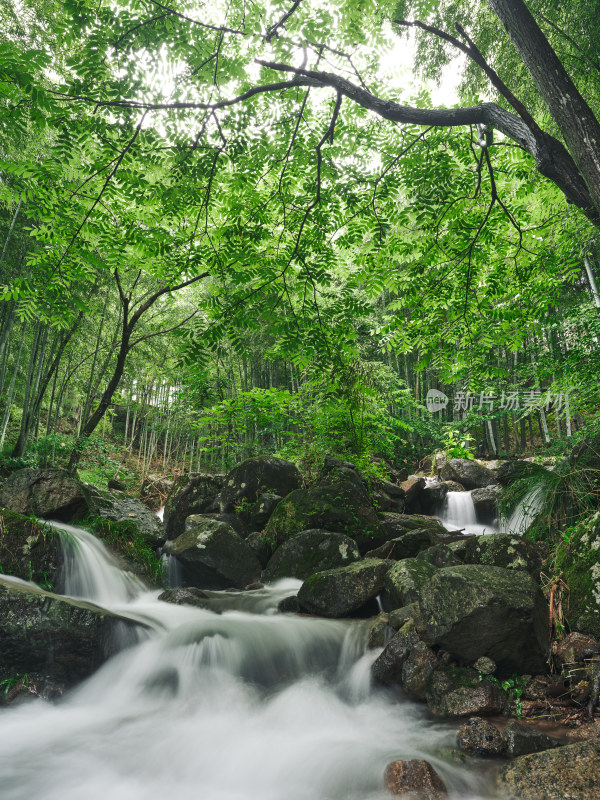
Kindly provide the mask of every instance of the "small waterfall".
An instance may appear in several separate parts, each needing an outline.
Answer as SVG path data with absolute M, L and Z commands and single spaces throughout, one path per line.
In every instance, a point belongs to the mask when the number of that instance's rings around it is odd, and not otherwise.
M 439 755 L 440 748 L 453 746 L 456 726 L 430 720 L 423 707 L 371 683 L 370 666 L 381 650 L 366 650 L 368 621 L 332 620 L 274 612 L 281 599 L 297 592 L 301 582 L 289 579 L 254 591 L 206 591 L 208 609 L 159 602 L 158 591 L 146 591 L 138 581 L 120 571 L 101 543 L 81 529 L 59 525 L 71 556 L 65 579 L 69 591 L 126 611 L 150 624 L 145 636 L 109 660 L 91 677 L 56 704 L 34 701 L 0 711 L 0 783 L 2 800 L 156 800 L 175 793 L 179 800 L 282 800 L 388 800 L 383 788 L 384 767 L 394 759 L 426 758 L 442 776 L 455 800 L 483 800 L 490 797 L 484 773 L 444 761 Z
M 103 604 L 116 604 L 125 603 L 147 590 L 143 583 L 133 575 L 122 570 L 117 561 L 97 538 L 83 529 L 60 522 L 49 521 L 46 523 L 57 529 L 62 542 L 64 561 L 62 575 L 62 592 L 72 597 L 90 600 Z
M 522 536 L 534 521 L 536 517 L 543 508 L 544 500 L 544 487 L 538 486 L 530 490 L 508 518 L 501 521 L 501 527 L 503 531 L 510 534 Z
M 472 496 L 470 491 L 448 491 L 440 516 L 445 527 L 449 530 L 463 530 L 465 534 L 476 535 L 481 535 L 494 532 L 492 526 L 478 523 Z

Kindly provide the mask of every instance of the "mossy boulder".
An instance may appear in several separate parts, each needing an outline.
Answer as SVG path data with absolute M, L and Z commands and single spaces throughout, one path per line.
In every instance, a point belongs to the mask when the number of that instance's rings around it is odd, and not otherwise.
M 582 800 L 595 800 L 598 796 L 598 776 L 600 772 L 600 739 L 594 739 L 518 757 L 500 769 L 497 780 L 498 795 L 507 800 Z
M 304 581 L 298 593 L 298 600 L 302 608 L 311 613 L 334 618 L 347 616 L 362 609 L 382 591 L 384 579 L 389 565 L 385 560 L 369 559 L 353 563 L 349 566 L 315 573 Z
M 31 518 L 5 509 L 0 509 L 0 570 L 3 574 L 17 577 L 38 584 L 47 589 L 52 589 L 55 585 L 63 560 L 60 539 L 54 528 L 35 521 Z
M 443 464 L 440 471 L 441 477 L 444 481 L 455 481 L 459 483 L 467 489 L 476 489 L 485 487 L 496 483 L 497 479 L 495 473 L 483 465 L 473 460 L 454 458 Z
M 507 569 L 527 571 L 538 579 L 543 561 L 538 547 L 527 539 L 509 534 L 494 534 L 488 535 L 465 537 L 459 552 L 454 548 L 457 556 L 466 564 L 478 564 L 502 567 Z
M 257 580 L 260 576 L 262 567 L 255 553 L 229 524 L 217 520 L 207 519 L 202 523 L 189 529 L 168 546 L 168 552 L 176 557 L 182 568 L 182 578 L 184 585 L 205 589 L 243 588 Z
M 507 709 L 508 703 L 506 695 L 501 688 L 487 677 L 480 679 L 480 675 L 473 668 L 454 666 L 445 666 L 437 669 L 428 680 L 426 692 L 426 699 L 429 710 L 436 716 L 446 718 L 455 718 L 467 716 L 497 716 Z
M 347 535 L 355 541 L 362 554 L 389 538 L 367 496 L 352 482 L 344 480 L 338 482 L 293 491 L 278 504 L 265 529 L 265 533 L 276 544 L 280 545 L 302 531 L 318 528 Z
M 13 472 L 4 483 L 0 492 L 0 505 L 12 511 L 23 514 L 32 514 L 38 517 L 61 520 L 66 522 L 83 519 L 88 509 L 82 483 L 65 470 L 59 469 L 39 469 L 25 468 Z
M 250 458 L 235 466 L 226 476 L 220 494 L 220 507 L 222 512 L 232 512 L 244 502 L 255 504 L 261 494 L 269 493 L 280 497 L 284 497 L 301 486 L 301 474 L 294 463 L 270 456 Z
M 53 682 L 69 687 L 89 676 L 111 655 L 119 649 L 123 639 L 115 634 L 115 622 L 123 623 L 133 630 L 136 626 L 133 622 L 86 601 L 62 597 L 46 591 L 0 577 L 0 675 L 23 675 L 29 673 L 45 676 Z
M 439 536 L 431 529 L 427 528 L 407 531 L 400 536 L 387 541 L 378 547 L 368 551 L 365 555 L 370 558 L 385 558 L 393 560 L 400 560 L 415 557 L 422 551 L 427 549 L 439 542 Z
M 296 535 L 283 544 L 275 551 L 262 575 L 263 582 L 271 582 L 286 577 L 292 577 L 304 580 L 314 573 L 345 566 L 356 561 L 360 560 L 360 554 L 354 540 L 342 534 L 316 529 L 304 531 Z
M 481 656 L 487 656 L 497 664 L 499 674 L 527 673 L 536 674 L 543 672 L 548 655 L 548 607 L 537 582 L 527 572 L 482 565 L 461 565 L 439 569 L 422 588 L 420 603 L 429 639 L 464 663 L 472 663 Z
M 600 512 L 596 512 L 580 523 L 572 530 L 568 541 L 563 541 L 558 548 L 556 559 L 556 572 L 561 574 L 569 588 L 569 600 L 567 619 L 571 629 L 600 638 Z
M 186 518 L 194 514 L 202 514 L 216 510 L 216 498 L 222 488 L 225 476 L 212 474 L 196 473 L 182 476 L 176 480 L 165 502 L 164 515 L 164 525 L 167 539 L 174 539 L 184 532 Z
M 159 547 L 165 542 L 166 536 L 163 524 L 159 518 L 140 500 L 106 490 L 101 489 L 90 484 L 83 484 L 83 491 L 89 510 L 90 516 L 99 518 L 101 522 L 110 523 L 111 527 L 123 535 L 132 537 L 151 547 Z
M 405 514 L 388 512 L 380 514 L 381 523 L 388 532 L 388 539 L 392 539 L 397 538 L 411 531 L 420 530 L 428 530 L 434 535 L 442 537 L 449 533 L 438 518 L 420 514 Z M 433 540 L 431 544 L 437 543 Z
M 382 594 L 382 604 L 385 610 L 389 611 L 406 606 L 420 599 L 422 587 L 431 579 L 437 568 L 429 563 L 412 558 L 397 561 L 387 572 L 384 583 L 384 590 Z

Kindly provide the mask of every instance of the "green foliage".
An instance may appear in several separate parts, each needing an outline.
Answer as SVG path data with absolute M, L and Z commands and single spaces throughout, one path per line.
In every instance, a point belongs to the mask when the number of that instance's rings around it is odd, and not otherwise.
M 92 529 L 99 537 L 104 539 L 119 552 L 123 554 L 125 557 L 141 567 L 145 575 L 153 585 L 161 585 L 163 572 L 161 560 L 156 555 L 155 549 L 144 543 L 139 535 L 136 526 L 126 521 L 117 522 L 96 516 L 90 516 L 83 523 Z
M 462 434 L 453 427 L 447 427 L 442 438 L 444 453 L 448 459 L 455 458 L 474 460 L 474 456 L 470 449 L 472 443 L 475 438 L 467 434 Z

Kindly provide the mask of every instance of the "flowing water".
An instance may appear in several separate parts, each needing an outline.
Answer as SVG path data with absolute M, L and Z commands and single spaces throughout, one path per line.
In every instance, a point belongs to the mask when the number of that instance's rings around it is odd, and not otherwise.
M 444 525 L 449 531 L 462 530 L 465 534 L 476 535 L 481 535 L 495 532 L 495 528 L 489 524 L 485 525 L 478 522 L 475 509 L 470 491 L 448 491 L 440 516 Z
M 371 686 L 370 665 L 379 652 L 365 649 L 366 622 L 338 621 L 275 613 L 280 599 L 295 593 L 301 583 L 289 580 L 252 592 L 209 592 L 209 610 L 159 602 L 158 595 L 118 568 L 101 543 L 84 531 L 61 524 L 65 553 L 64 591 L 146 623 L 129 645 L 81 685 L 53 704 L 38 699 L 0 711 L 0 798 L 10 800 L 190 800 L 385 800 L 382 777 L 386 764 L 394 759 L 427 758 L 441 774 L 454 798 L 488 798 L 483 774 L 441 760 L 439 748 L 453 745 L 455 726 L 430 721 L 423 708 L 392 692 Z

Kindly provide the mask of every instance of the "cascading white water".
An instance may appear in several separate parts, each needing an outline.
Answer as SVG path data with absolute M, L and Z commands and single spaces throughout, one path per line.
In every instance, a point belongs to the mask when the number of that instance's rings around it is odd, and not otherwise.
M 493 532 L 493 527 L 490 525 L 484 525 L 477 522 L 477 517 L 472 497 L 470 491 L 448 491 L 440 516 L 445 527 L 449 530 L 463 530 L 465 534 L 480 535 Z
M 501 520 L 500 526 L 504 532 L 516 535 L 522 536 L 535 519 L 538 514 L 542 509 L 544 503 L 545 495 L 543 487 L 538 486 L 530 490 L 508 518 Z
M 207 592 L 211 610 L 161 603 L 157 593 L 137 589 L 132 597 L 128 577 L 121 586 L 115 581 L 110 557 L 98 558 L 103 546 L 75 529 L 66 534 L 80 545 L 71 549 L 75 574 L 96 576 L 87 585 L 91 593 L 115 591 L 105 604 L 129 616 L 153 623 L 145 639 L 115 656 L 85 682 L 55 705 L 36 700 L 0 713 L 0 796 L 5 800 L 163 800 L 168 796 L 183 800 L 386 800 L 381 781 L 386 763 L 397 758 L 427 758 L 444 778 L 454 798 L 484 798 L 483 777 L 438 758 L 438 748 L 453 743 L 454 728 L 428 720 L 421 707 L 370 684 L 370 666 L 379 651 L 365 651 L 366 622 L 329 620 L 274 613 L 280 600 L 298 590 L 299 581 L 286 581 L 252 592 Z M 81 580 L 76 591 L 85 592 Z

